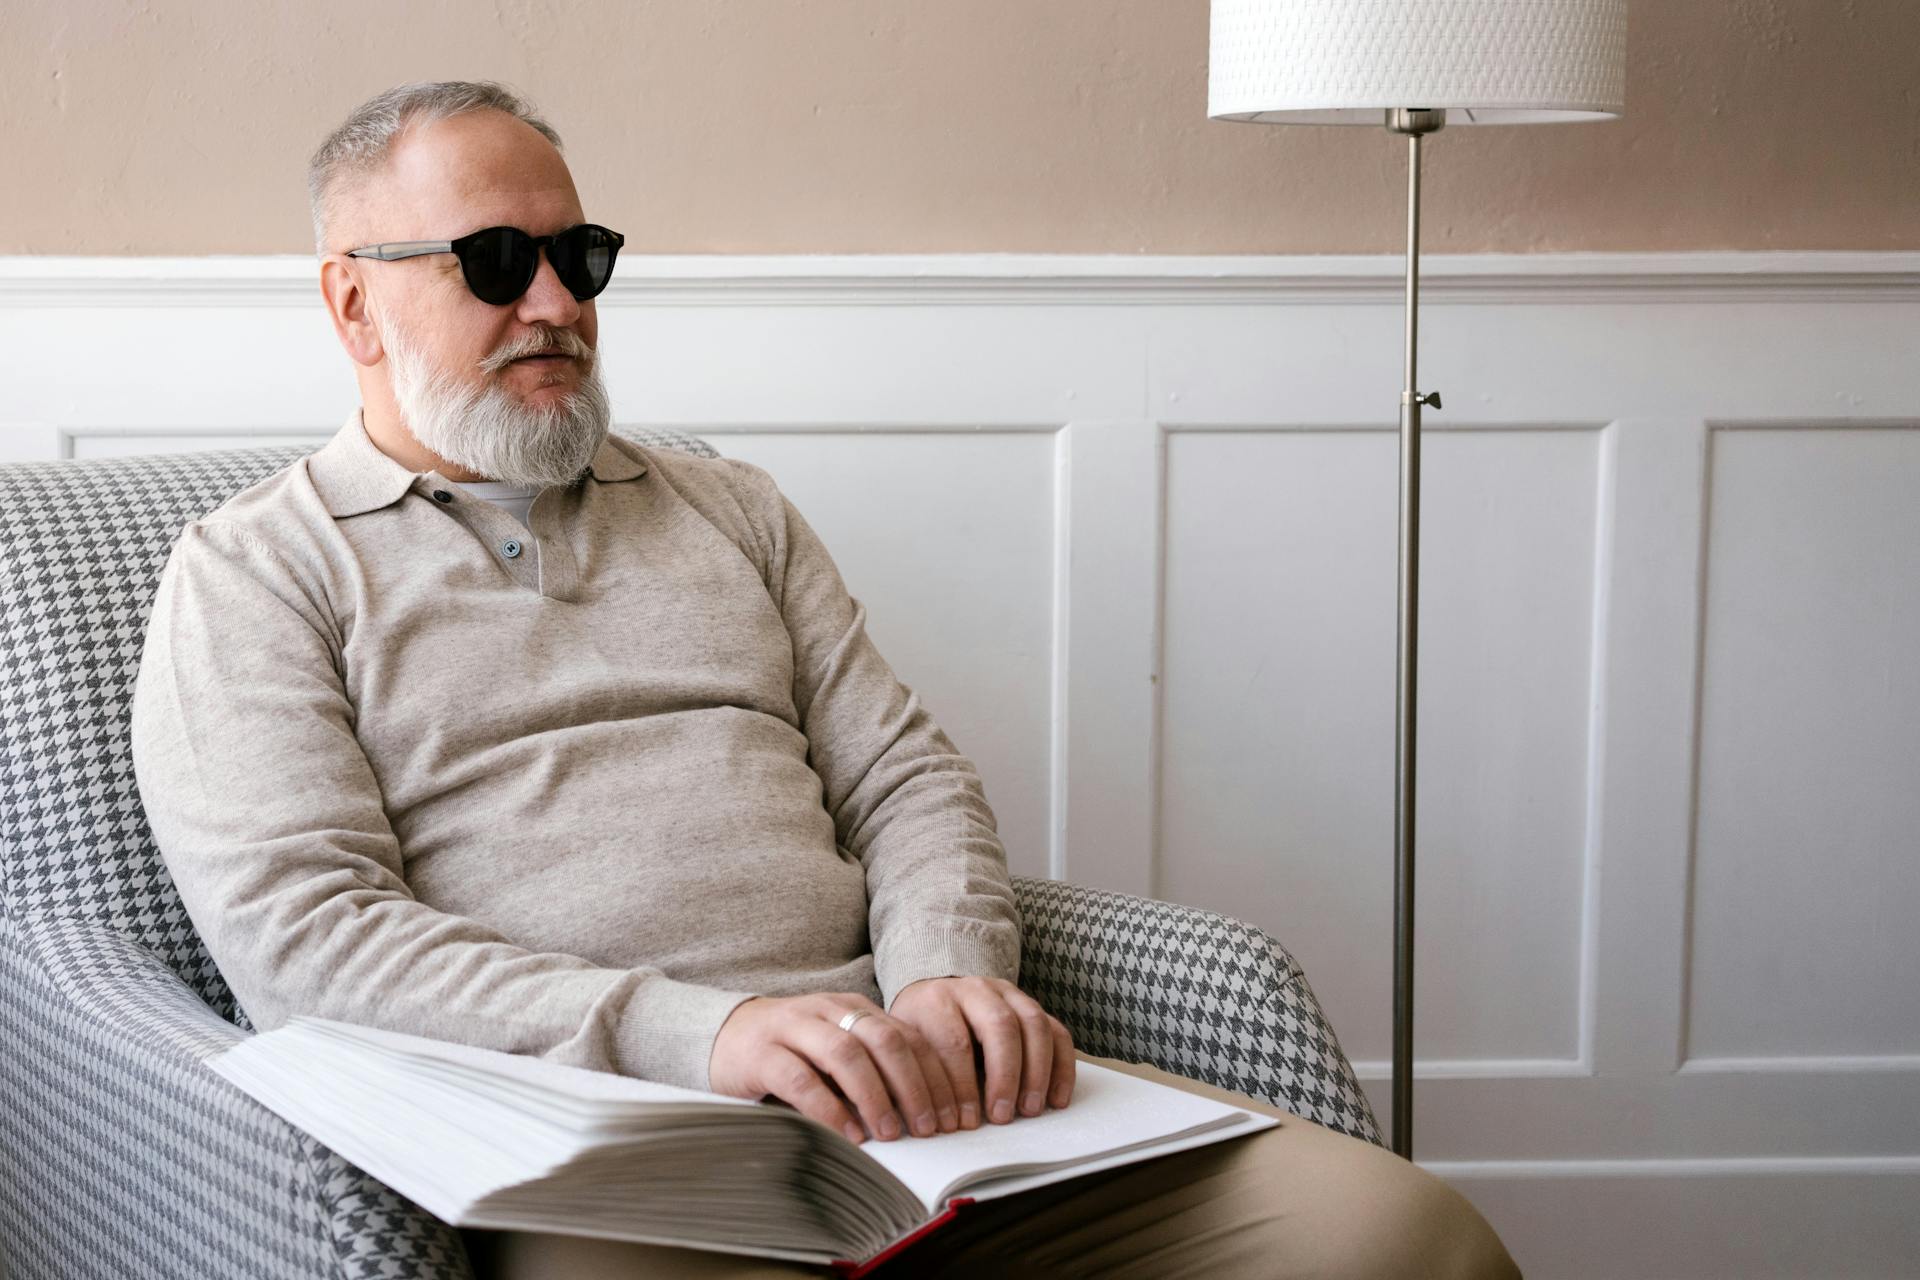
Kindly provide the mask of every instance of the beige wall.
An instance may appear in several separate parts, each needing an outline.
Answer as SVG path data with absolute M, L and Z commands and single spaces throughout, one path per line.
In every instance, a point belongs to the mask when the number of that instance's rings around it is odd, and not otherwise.
M 8 0 L 0 29 L 0 253 L 117 255 L 310 252 L 303 161 L 320 137 L 363 98 L 404 79 L 498 78 L 529 94 L 562 133 L 588 215 L 627 233 L 630 253 L 896 253 L 919 252 L 1288 253 L 1394 252 L 1403 243 L 1404 142 L 1381 130 L 1229 124 L 1205 118 L 1208 8 L 1205 0 L 504 0 L 491 3 Z M 1449 129 L 1428 143 L 1422 247 L 1433 252 L 1604 250 L 1920 248 L 1920 4 L 1909 0 L 1632 0 L 1626 120 L 1567 126 Z

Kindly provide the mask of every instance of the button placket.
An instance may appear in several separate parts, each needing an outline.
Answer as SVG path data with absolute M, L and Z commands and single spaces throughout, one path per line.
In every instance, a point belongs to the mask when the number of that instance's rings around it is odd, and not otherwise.
M 509 513 L 482 499 L 463 502 L 448 489 L 446 481 L 436 473 L 428 473 L 423 477 L 433 500 L 444 506 L 465 525 L 503 566 L 520 587 L 541 593 L 541 549 L 536 539 L 523 537 L 527 529 Z

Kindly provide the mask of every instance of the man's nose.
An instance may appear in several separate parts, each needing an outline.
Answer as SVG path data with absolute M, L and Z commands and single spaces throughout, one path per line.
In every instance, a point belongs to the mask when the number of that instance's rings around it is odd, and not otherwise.
M 519 301 L 518 318 L 526 322 L 543 321 L 557 327 L 568 327 L 575 323 L 581 314 L 580 304 L 561 281 L 547 256 L 546 246 L 539 246 L 536 273 L 527 291 Z

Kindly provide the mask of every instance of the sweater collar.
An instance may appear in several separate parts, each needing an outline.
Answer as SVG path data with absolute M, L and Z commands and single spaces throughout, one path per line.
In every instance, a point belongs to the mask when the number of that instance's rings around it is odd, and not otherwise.
M 386 507 L 403 496 L 422 473 L 413 472 L 382 451 L 365 431 L 362 407 L 356 407 L 328 443 L 306 458 L 309 477 L 329 513 L 338 519 Z M 635 444 L 609 431 L 589 465 L 588 471 L 597 482 L 617 482 L 635 478 L 647 472 L 647 464 Z

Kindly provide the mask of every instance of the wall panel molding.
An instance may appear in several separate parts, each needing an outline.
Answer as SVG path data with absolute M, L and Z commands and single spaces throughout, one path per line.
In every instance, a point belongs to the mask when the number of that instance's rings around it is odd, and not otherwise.
M 1389 304 L 1404 295 L 1404 258 L 1398 255 L 659 255 L 625 254 L 600 306 L 695 305 L 1164 305 L 1240 303 Z M 1913 301 L 1920 298 L 1920 251 L 1799 251 L 1423 255 L 1421 293 L 1426 303 L 1840 301 Z M 303 255 L 185 257 L 0 257 L 0 307 L 309 307 L 317 302 L 317 259 Z

